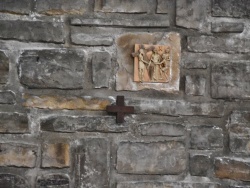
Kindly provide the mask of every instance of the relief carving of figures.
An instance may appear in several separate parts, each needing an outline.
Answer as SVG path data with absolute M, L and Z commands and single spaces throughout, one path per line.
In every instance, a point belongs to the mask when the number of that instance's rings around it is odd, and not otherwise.
M 134 62 L 134 81 L 141 82 L 169 82 L 170 78 L 171 55 L 171 48 L 168 46 L 160 46 L 154 45 L 156 46 L 148 45 L 140 45 L 136 44 L 135 47 L 135 53 L 132 54 L 135 59 Z

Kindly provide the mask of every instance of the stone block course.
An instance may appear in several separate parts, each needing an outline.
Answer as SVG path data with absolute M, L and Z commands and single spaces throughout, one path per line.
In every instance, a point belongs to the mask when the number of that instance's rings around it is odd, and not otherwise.
M 24 51 L 19 59 L 18 67 L 19 73 L 20 82 L 29 88 L 48 88 L 71 89 L 78 89 L 83 88 L 84 73 L 85 55 L 83 51 L 79 51 L 68 49 L 56 49 L 54 50 L 38 50 Z
M 1 0 L 0 5 L 0 12 L 6 13 L 23 14 L 29 14 L 31 11 L 31 6 L 32 0 L 17 0 L 19 1 L 13 0 Z
M 63 23 L 59 22 L 53 22 L 55 23 L 50 22 L 38 21 L 32 21 L 12 20 L 0 20 L 0 39 L 18 40 L 22 41 L 39 42 L 63 43 L 64 43 L 64 33 L 63 29 L 64 29 Z
M 174 142 L 163 142 L 141 143 L 137 142 L 137 143 L 130 142 L 126 142 L 120 143 L 117 153 L 117 166 L 116 166 L 118 173 L 139 174 L 158 174 L 177 175 L 182 173 L 185 171 L 187 164 L 187 158 L 185 150 L 185 146 L 181 143 L 172 141 Z

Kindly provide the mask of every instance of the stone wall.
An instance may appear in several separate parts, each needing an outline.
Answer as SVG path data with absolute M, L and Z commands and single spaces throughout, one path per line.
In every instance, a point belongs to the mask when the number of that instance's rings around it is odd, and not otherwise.
M 250 188 L 250 19 L 250 0 L 218 0 L 65 0 L 1 0 L 0 7 L 0 188 L 7 188 L 143 188 Z M 172 33 L 180 38 L 177 42 L 181 47 L 179 68 L 173 90 L 171 84 L 164 85 L 164 89 L 160 89 L 152 84 L 144 88 L 131 82 L 130 75 L 133 70 L 133 59 L 131 55 L 135 43 L 143 44 L 164 45 L 166 40 L 175 41 L 165 37 Z M 115 116 L 109 115 L 105 110 L 107 105 L 115 104 L 116 95 L 124 95 L 126 105 L 135 106 L 135 114 L 125 116 L 125 122 L 120 124 L 115 123 Z

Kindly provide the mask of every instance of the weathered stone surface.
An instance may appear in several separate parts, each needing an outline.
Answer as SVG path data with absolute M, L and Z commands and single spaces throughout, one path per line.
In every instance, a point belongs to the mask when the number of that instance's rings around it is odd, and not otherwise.
M 12 113 L 0 113 L 0 133 L 28 133 L 29 131 L 28 119 L 26 114 Z
M 77 132 L 75 131 L 84 132 L 127 132 L 129 127 L 128 128 L 128 123 L 124 123 L 121 125 L 117 125 L 115 121 L 115 118 L 110 116 L 91 116 L 77 117 L 62 116 L 58 117 L 53 117 L 46 119 L 41 120 L 41 130 L 45 131 L 66 132 Z
M 187 158 L 184 145 L 179 142 L 170 141 L 168 142 L 142 143 L 138 143 L 126 142 L 120 143 L 117 153 L 117 169 L 119 173 L 138 174 L 180 174 L 185 171 L 187 163 Z
M 250 51 L 250 39 L 246 38 L 228 37 L 223 37 L 217 36 L 219 37 L 209 36 L 201 36 L 199 37 L 188 37 L 188 47 L 189 51 L 196 52 L 213 52 L 218 53 L 222 52 L 233 53 L 238 53 L 236 52 L 243 53 L 249 53 Z
M 148 33 L 133 34 L 125 34 L 118 38 L 116 42 L 118 47 L 118 58 L 119 69 L 116 75 L 116 90 L 120 91 L 121 90 L 127 90 L 136 91 L 145 89 L 149 89 L 160 90 L 172 93 L 179 91 L 179 86 L 180 72 L 179 65 L 181 52 L 180 41 L 180 35 L 176 33 L 158 33 L 146 34 Z M 134 65 L 132 55 L 131 55 L 134 51 L 134 44 L 157 44 L 159 43 L 165 43 L 163 44 L 171 46 L 172 51 L 172 55 L 171 72 L 172 72 L 170 80 L 168 83 L 160 83 L 134 82 Z
M 108 32 L 109 30 L 104 29 L 106 28 L 100 28 L 82 27 L 71 27 L 71 40 L 73 44 L 83 45 L 88 46 L 109 46 L 113 44 L 113 39 L 112 35 Z
M 0 91 L 0 104 L 14 104 L 16 101 L 16 97 L 14 93 L 10 91 Z
M 1 0 L 0 5 L 0 12 L 9 13 L 25 14 L 29 14 L 31 10 L 31 0 L 17 0 L 19 1 L 13 0 Z
M 0 84 L 4 84 L 7 83 L 9 74 L 9 59 L 3 51 L 0 51 Z
M 212 82 L 211 88 L 212 92 L 211 93 L 213 98 L 232 98 L 249 99 L 250 97 L 250 64 L 247 60 L 247 62 L 226 62 L 214 64 L 212 67 L 212 73 L 211 84 Z
M 95 89 L 96 88 L 108 87 L 109 85 L 109 79 L 111 75 L 111 55 L 107 52 L 95 52 L 94 54 L 93 52 L 92 63 L 92 77 Z
M 42 14 L 52 15 L 69 14 L 82 14 L 86 12 L 87 2 L 86 0 L 73 0 L 69 1 L 65 0 L 56 0 L 52 1 L 48 0 L 38 0 L 40 1 L 36 1 L 36 11 Z
M 179 27 L 180 26 L 187 28 L 199 29 L 203 29 L 208 27 L 207 18 L 207 12 L 208 14 L 210 8 L 210 4 L 209 1 L 205 0 L 177 0 L 176 15 L 176 23 Z
M 213 61 L 211 57 L 206 57 L 206 55 L 199 53 L 183 53 L 182 63 L 186 69 L 206 69 L 211 61 Z
M 151 113 L 155 114 L 172 115 L 177 116 L 181 115 L 192 116 L 194 115 L 199 116 L 204 116 L 219 117 L 223 116 L 224 112 L 224 104 L 222 103 L 194 103 L 182 101 L 170 100 L 158 100 L 154 99 L 146 100 L 141 100 L 131 99 L 127 101 L 127 104 L 131 106 L 131 105 L 135 107 L 135 112 L 138 113 Z
M 231 113 L 231 119 L 230 117 L 231 123 L 232 125 L 236 124 L 237 125 L 245 125 L 249 123 L 250 121 L 250 111 L 233 111 L 232 115 Z M 249 131 L 247 134 L 250 133 Z M 242 131 L 241 133 L 243 133 Z
M 132 182 L 121 182 L 123 183 L 118 183 L 117 188 L 220 188 L 220 185 L 215 183 L 190 183 L 174 182 L 176 183 L 168 182 Z
M 26 180 L 22 177 L 18 175 L 1 173 L 0 176 L 0 187 L 3 188 L 30 188 L 30 187 Z
M 167 14 L 168 13 L 169 5 L 169 1 L 167 0 L 157 0 L 157 8 L 156 12 L 160 14 Z
M 68 49 L 52 50 L 29 50 L 22 53 L 19 59 L 19 66 L 18 64 L 20 82 L 29 88 L 49 88 L 72 89 L 78 89 L 83 87 L 85 55 L 84 52 Z
M 217 33 L 239 33 L 243 32 L 244 28 L 244 23 L 232 22 L 234 23 L 228 22 L 219 22 L 215 23 L 212 23 L 211 30 L 212 32 Z
M 82 188 L 89 187 L 96 187 L 109 188 L 110 170 L 109 164 L 110 156 L 110 148 L 107 139 L 101 138 L 88 138 L 83 141 L 83 145 L 78 147 L 77 151 L 78 153 L 77 155 L 79 163 L 80 164 L 76 164 L 78 181 L 77 179 L 77 187 Z
M 201 154 L 190 154 L 189 164 L 190 174 L 193 176 L 207 176 L 209 171 L 211 167 L 211 160 L 209 155 Z
M 86 97 L 72 97 L 54 96 L 40 95 L 42 96 L 23 95 L 23 106 L 31 108 L 53 109 L 58 109 L 79 110 L 106 110 L 106 106 L 111 104 L 111 100 L 98 98 Z
M 54 188 L 52 187 L 61 188 L 69 188 L 69 180 L 68 176 L 59 174 L 51 174 L 47 175 L 39 176 L 37 179 L 36 188 Z
M 149 28 L 158 27 L 162 27 L 164 28 L 169 26 L 170 25 L 168 17 L 169 16 L 164 14 L 164 16 L 159 15 L 155 16 L 156 15 L 150 15 L 150 17 L 135 16 L 131 17 L 123 15 L 121 18 L 117 17 L 111 18 L 73 18 L 71 19 L 71 23 L 72 25 L 83 26 L 106 26 L 127 27 L 140 28 L 144 27 Z M 156 22 L 155 20 L 157 19 L 158 21 Z
M 247 0 L 236 1 L 234 0 L 213 0 L 212 10 L 212 14 L 213 16 L 224 17 L 234 17 L 239 18 L 250 17 L 250 2 Z
M 7 166 L 26 167 L 31 167 L 29 168 L 35 167 L 37 155 L 37 148 L 38 147 L 29 145 L 12 143 L 0 143 L 0 166 Z
M 45 168 L 54 167 L 58 168 L 62 168 L 69 167 L 70 163 L 70 145 L 67 143 L 63 142 L 57 143 L 44 143 L 42 147 L 42 162 L 41 166 Z
M 3 39 L 14 39 L 22 41 L 39 42 L 45 42 L 62 43 L 64 42 L 63 23 L 59 22 L 54 22 L 32 21 L 10 20 L 0 20 L 0 38 Z
M 206 78 L 202 77 L 204 76 L 194 75 L 187 75 L 186 77 L 185 88 L 185 92 L 187 95 L 202 96 L 205 94 L 206 86 Z
M 249 177 L 250 171 L 250 163 L 249 159 L 237 158 L 219 157 L 217 158 L 215 158 L 215 176 L 218 178 L 225 179 L 229 179 L 245 181 L 250 181 L 250 175 Z
M 184 126 L 179 124 L 174 124 L 161 122 L 155 123 L 148 123 L 142 124 L 140 125 L 141 133 L 142 135 L 149 136 L 171 136 L 175 137 L 180 136 L 184 136 L 186 131 Z
M 95 6 L 94 10 L 97 11 L 105 12 L 109 12 L 128 13 L 147 13 L 151 8 L 151 11 L 153 7 L 148 3 L 151 1 L 147 0 L 143 0 L 139 1 L 130 0 L 126 1 L 122 0 L 105 0 L 107 1 L 99 0 L 95 0 Z
M 223 148 L 223 132 L 221 128 L 213 126 L 201 126 L 197 127 L 192 127 L 191 130 L 191 139 L 190 144 L 192 149 L 205 149 L 209 150 L 214 149 L 218 149 Z

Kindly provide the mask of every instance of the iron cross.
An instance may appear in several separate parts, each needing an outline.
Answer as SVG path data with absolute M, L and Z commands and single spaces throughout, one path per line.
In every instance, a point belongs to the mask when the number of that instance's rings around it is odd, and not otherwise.
M 125 106 L 124 100 L 124 96 L 117 96 L 116 101 L 116 105 L 112 105 L 111 107 L 111 105 L 107 106 L 106 111 L 109 113 L 116 114 L 116 122 L 119 123 L 123 123 L 124 121 L 124 116 L 125 114 L 129 114 L 134 113 L 134 107 L 130 106 Z

